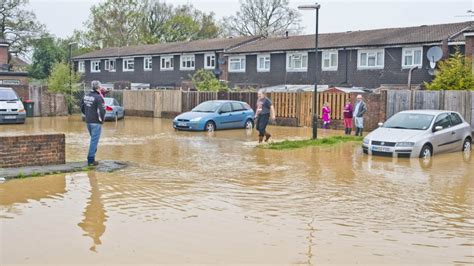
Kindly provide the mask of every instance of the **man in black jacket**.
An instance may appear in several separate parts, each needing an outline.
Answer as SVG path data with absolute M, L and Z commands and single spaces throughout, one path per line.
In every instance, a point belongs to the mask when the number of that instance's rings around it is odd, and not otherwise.
M 92 81 L 92 91 L 85 95 L 82 101 L 81 106 L 81 111 L 85 116 L 85 121 L 87 124 L 87 128 L 91 137 L 88 155 L 87 157 L 88 165 L 93 166 L 99 165 L 97 161 L 95 161 L 95 156 L 101 133 L 101 129 L 105 116 L 105 105 L 104 100 L 99 91 L 101 84 L 99 81 Z

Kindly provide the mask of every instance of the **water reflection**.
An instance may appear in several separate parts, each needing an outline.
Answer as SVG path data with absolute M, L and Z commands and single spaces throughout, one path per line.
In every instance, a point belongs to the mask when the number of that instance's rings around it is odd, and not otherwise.
M 86 236 L 90 237 L 94 241 L 89 250 L 96 252 L 96 247 L 102 244 L 101 239 L 100 239 L 105 232 L 106 228 L 105 224 L 108 217 L 105 210 L 104 205 L 101 199 L 101 194 L 98 182 L 95 171 L 90 171 L 87 175 L 89 179 L 90 189 L 90 196 L 88 199 L 86 207 L 83 214 L 84 218 L 78 225 L 84 231 Z

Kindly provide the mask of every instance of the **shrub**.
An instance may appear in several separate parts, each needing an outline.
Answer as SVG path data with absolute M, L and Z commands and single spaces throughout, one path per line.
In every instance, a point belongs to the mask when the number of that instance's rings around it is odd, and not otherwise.
M 200 69 L 192 76 L 192 80 L 193 84 L 198 91 L 209 91 L 213 92 L 222 91 L 228 91 L 229 89 L 226 83 L 222 81 L 219 81 L 211 71 Z
M 466 57 L 457 49 L 455 53 L 449 58 L 445 60 L 440 62 L 438 68 L 438 72 L 435 77 L 431 83 L 425 83 L 426 88 L 430 90 L 474 90 L 474 76 L 472 70 L 472 59 Z

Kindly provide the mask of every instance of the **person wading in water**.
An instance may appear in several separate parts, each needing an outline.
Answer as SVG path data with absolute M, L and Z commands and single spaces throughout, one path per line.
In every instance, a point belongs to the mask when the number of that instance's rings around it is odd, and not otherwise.
M 271 117 L 272 122 L 275 120 L 275 112 L 274 107 L 271 100 L 267 98 L 264 90 L 260 90 L 258 93 L 258 98 L 255 118 L 257 122 L 256 124 L 256 128 L 259 132 L 259 143 L 261 143 L 265 136 L 265 142 L 267 142 L 271 136 L 266 130 L 268 124 Z

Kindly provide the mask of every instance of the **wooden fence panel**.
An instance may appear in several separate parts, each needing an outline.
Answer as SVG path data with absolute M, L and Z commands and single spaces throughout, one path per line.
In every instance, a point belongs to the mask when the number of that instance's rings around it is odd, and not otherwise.
M 439 91 L 414 91 L 412 109 L 428 109 L 437 110 L 441 108 L 441 92 Z
M 466 91 L 444 91 L 445 95 L 444 96 L 444 109 L 447 110 L 459 112 L 467 121 L 471 121 L 471 107 L 470 92 Z
M 387 116 L 386 114 L 387 119 L 391 117 L 393 115 L 401 111 L 411 109 L 412 93 L 412 91 L 408 90 L 389 90 L 387 94 Z
M 182 95 L 181 91 L 177 90 L 164 90 L 155 92 L 155 96 L 154 117 L 162 117 L 162 112 L 167 112 L 178 113 L 182 111 Z
M 471 101 L 471 118 L 470 120 L 471 125 L 471 129 L 474 133 L 474 91 L 472 91 L 471 93 L 470 91 Z M 469 120 L 467 120 L 468 121 L 469 123 Z

